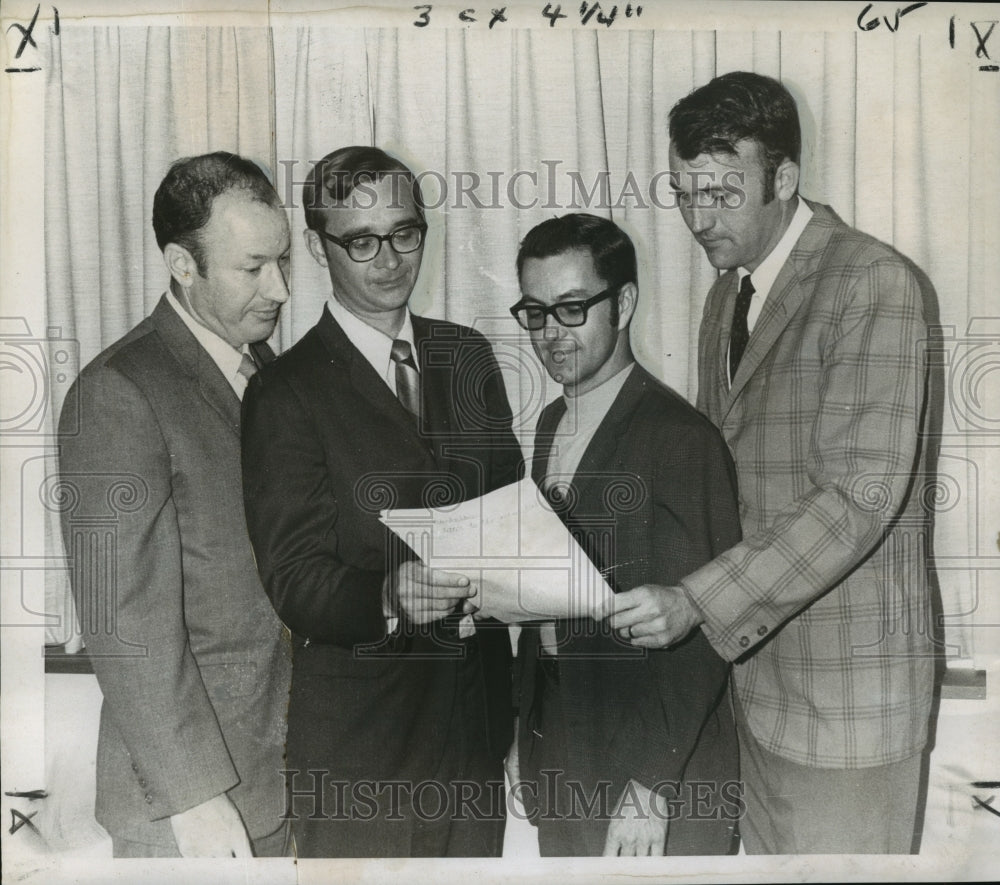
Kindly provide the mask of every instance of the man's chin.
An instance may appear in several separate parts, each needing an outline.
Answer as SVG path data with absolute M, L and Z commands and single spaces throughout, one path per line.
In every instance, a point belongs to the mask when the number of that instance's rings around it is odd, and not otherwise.
M 277 316 L 272 319 L 260 320 L 254 323 L 248 331 L 249 339 L 248 343 L 255 343 L 263 341 L 271 337 L 276 326 L 277 320 Z

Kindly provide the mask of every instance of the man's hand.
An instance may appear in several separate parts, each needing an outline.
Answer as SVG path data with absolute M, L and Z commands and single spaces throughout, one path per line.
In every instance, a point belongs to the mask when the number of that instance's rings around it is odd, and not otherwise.
M 635 780 L 631 780 L 620 797 L 617 809 L 609 823 L 603 856 L 663 856 L 668 824 L 668 808 L 661 799 Z
M 238 811 L 226 793 L 222 793 L 188 810 L 171 816 L 170 821 L 179 852 L 184 857 L 226 857 L 253 858 L 250 840 Z
M 430 569 L 415 559 L 402 563 L 396 573 L 387 577 L 387 581 L 394 579 L 394 587 L 388 588 L 401 608 L 414 623 L 424 624 L 441 619 L 455 611 L 460 602 L 464 612 L 471 611 L 469 601 L 477 592 L 467 577 L 455 573 Z
M 705 620 L 680 588 L 648 584 L 614 595 L 607 609 L 608 624 L 636 647 L 663 648 L 680 641 Z

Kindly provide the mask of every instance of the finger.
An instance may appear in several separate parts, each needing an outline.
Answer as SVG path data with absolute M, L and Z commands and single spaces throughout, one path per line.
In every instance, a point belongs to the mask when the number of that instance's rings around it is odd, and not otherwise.
M 631 644 L 638 648 L 658 649 L 665 648 L 672 644 L 676 639 L 669 637 L 661 635 L 655 635 L 636 637 L 631 640 Z
M 470 598 L 466 598 L 462 604 L 462 612 L 465 614 L 474 614 L 479 611 L 479 606 L 472 602 Z
M 461 601 L 475 595 L 472 587 L 457 587 L 448 585 L 430 584 L 411 584 L 405 596 L 415 600 L 424 600 L 428 602 L 439 602 L 453 607 Z
M 433 569 L 423 566 L 423 573 L 419 579 L 421 583 L 439 586 L 457 588 L 472 589 L 471 582 L 467 576 L 461 574 L 443 570 Z
M 637 621 L 629 627 L 630 638 L 634 639 L 652 636 L 659 636 L 670 632 L 669 624 L 665 615 L 657 615 Z
M 639 592 L 642 588 L 635 588 L 635 589 L 616 594 L 605 602 L 602 606 L 605 617 L 614 616 L 628 610 L 632 609 L 641 604 L 645 597 L 645 594 Z
M 651 618 L 655 615 L 642 607 L 632 608 L 612 614 L 608 619 L 607 623 L 612 629 L 623 630 L 636 625 Z

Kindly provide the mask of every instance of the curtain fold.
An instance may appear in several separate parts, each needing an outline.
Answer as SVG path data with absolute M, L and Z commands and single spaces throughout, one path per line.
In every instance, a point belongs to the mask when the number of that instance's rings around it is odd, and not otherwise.
M 859 33 L 648 30 L 286 27 L 266 28 L 66 28 L 48 70 L 45 188 L 47 305 L 50 322 L 79 340 L 83 364 L 148 313 L 168 279 L 149 227 L 153 191 L 173 158 L 210 150 L 231 149 L 274 166 L 276 184 L 288 207 L 293 233 L 291 296 L 274 339 L 285 350 L 315 322 L 330 288 L 326 272 L 312 261 L 302 242 L 301 184 L 313 163 L 330 150 L 348 144 L 377 144 L 406 161 L 419 175 L 430 206 L 428 244 L 414 306 L 421 312 L 476 326 L 493 341 L 505 373 L 520 437 L 528 448 L 539 407 L 558 392 L 540 369 L 507 309 L 519 296 L 514 263 L 519 240 L 537 222 L 566 211 L 588 211 L 614 219 L 632 235 L 640 257 L 640 305 L 632 328 L 636 352 L 652 371 L 692 401 L 695 397 L 698 328 L 705 296 L 716 275 L 671 205 L 666 114 L 677 99 L 719 73 L 743 68 L 782 78 L 799 103 L 803 127 L 802 193 L 830 205 L 847 221 L 900 249 L 925 270 L 937 288 L 953 366 L 970 365 L 969 321 L 996 313 L 989 282 L 1000 274 L 995 238 L 1000 222 L 997 201 L 980 195 L 1000 122 L 996 84 L 949 56 L 949 46 L 901 29 L 890 42 Z M 989 555 L 993 538 L 981 528 L 998 508 L 987 478 L 1000 469 L 989 416 L 952 373 L 941 465 L 952 490 L 939 507 L 936 552 L 955 567 L 941 572 L 951 651 L 970 657 L 974 653 L 972 625 L 994 615 L 982 598 L 979 559 Z

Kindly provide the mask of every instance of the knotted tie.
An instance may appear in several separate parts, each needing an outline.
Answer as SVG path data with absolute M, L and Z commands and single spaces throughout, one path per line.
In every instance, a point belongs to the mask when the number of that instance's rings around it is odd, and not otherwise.
M 736 301 L 733 315 L 730 339 L 729 372 L 730 383 L 732 382 L 747 345 L 749 337 L 749 332 L 747 319 L 752 297 L 755 291 L 749 274 L 742 281 Z
M 245 378 L 248 383 L 257 371 L 257 365 L 249 353 L 243 352 L 241 363 L 238 369 L 238 374 Z
M 391 358 L 395 364 L 395 377 L 397 397 L 405 408 L 419 420 L 420 414 L 420 380 L 409 342 L 401 339 L 397 339 L 392 342 L 391 353 Z

